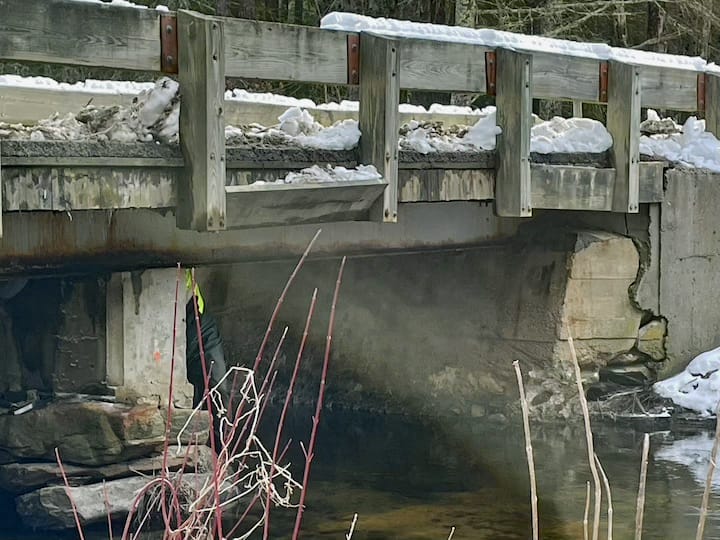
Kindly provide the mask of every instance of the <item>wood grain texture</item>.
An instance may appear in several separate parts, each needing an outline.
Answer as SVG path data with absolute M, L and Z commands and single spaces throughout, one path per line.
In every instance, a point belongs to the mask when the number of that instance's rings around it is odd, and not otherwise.
M 201 231 L 216 231 L 225 229 L 226 209 L 225 191 L 226 175 L 225 151 L 224 90 L 225 92 L 223 23 L 217 19 L 181 10 L 178 15 L 179 59 L 179 81 L 182 89 L 183 99 L 180 115 L 180 141 L 186 165 L 186 173 L 178 188 L 178 206 L 177 219 L 179 227 Z
M 613 197 L 613 211 L 624 213 L 637 213 L 639 208 L 639 168 L 640 160 L 639 149 L 641 101 L 641 70 L 637 66 L 611 61 L 609 65 L 607 128 L 613 138 L 612 155 L 614 167 L 617 171 Z
M 331 84 L 347 84 L 347 33 L 285 24 L 234 19 L 223 19 L 225 26 L 225 74 L 229 77 L 311 82 Z
M 641 102 L 642 107 L 660 108 L 681 111 L 688 111 L 693 112 L 697 110 L 697 72 L 688 70 L 672 69 L 648 66 L 643 66 L 640 78 L 642 91 Z
M 327 222 L 367 220 L 370 208 L 382 194 L 385 187 L 385 182 L 369 181 L 351 181 L 328 184 L 265 185 L 261 189 L 244 186 L 233 186 L 227 187 L 228 218 L 227 223 L 228 229 L 277 226 Z
M 359 126 L 361 133 L 359 152 L 361 164 L 374 165 L 387 183 L 383 198 L 380 220 L 386 222 L 397 222 L 398 186 L 398 149 L 399 125 L 398 112 L 400 87 L 399 82 L 400 51 L 395 40 L 369 34 L 361 33 Z
M 497 124 L 503 131 L 497 138 L 497 174 L 495 190 L 495 209 L 498 216 L 519 217 L 528 217 L 532 215 L 531 200 L 530 165 L 530 130 L 532 119 L 532 80 L 533 56 L 499 48 L 496 52 L 497 64 L 497 93 L 496 97 L 497 115 Z
M 538 208 L 564 210 L 580 210 L 613 212 L 613 196 L 617 173 L 614 168 L 602 169 L 590 167 L 533 164 L 531 168 L 533 207 Z M 658 203 L 663 201 L 663 163 L 645 162 L 640 166 L 640 192 L 639 197 L 641 203 Z
M 599 66 L 599 60 L 543 53 L 532 53 L 532 77 L 533 97 L 540 98 L 550 98 L 572 100 L 582 100 L 588 102 L 597 102 L 599 93 L 599 82 L 598 78 Z
M 720 137 L 720 75 L 709 73 L 706 76 L 705 90 L 706 88 L 705 111 L 706 130 L 712 133 L 717 137 Z
M 145 71 L 160 71 L 160 49 L 159 12 L 153 9 L 139 9 L 104 5 L 100 3 L 70 2 L 59 0 L 0 0 L 0 59 L 5 60 L 43 62 L 76 65 L 94 66 Z
M 486 93 L 485 52 L 491 49 L 475 45 L 414 39 L 399 39 L 398 44 L 402 50 L 400 64 L 400 87 L 404 89 L 469 92 Z M 360 54 L 365 54 L 362 49 Z
M 406 169 L 399 172 L 399 199 L 400 203 L 417 202 L 479 201 L 493 199 L 495 174 L 493 170 L 487 169 L 424 169 Z

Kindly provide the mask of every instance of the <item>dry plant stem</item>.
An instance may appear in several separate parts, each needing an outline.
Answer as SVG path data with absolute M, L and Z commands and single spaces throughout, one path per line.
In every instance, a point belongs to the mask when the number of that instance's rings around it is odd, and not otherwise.
M 270 478 L 272 479 L 275 465 L 287 412 L 292 399 L 294 389 L 298 376 L 303 354 L 309 333 L 310 327 L 316 304 L 318 288 L 315 288 L 312 295 L 302 337 L 293 371 L 281 413 L 278 422 L 272 456 L 270 472 Z M 263 534 L 265 540 L 269 538 L 270 527 L 271 499 L 271 494 L 272 480 L 268 484 L 265 514 L 265 520 Z
M 449 532 L 448 540 L 452 540 L 452 539 L 454 535 L 456 527 L 455 529 L 454 525 L 451 529 L 450 534 Z
M 354 530 L 356 526 L 358 515 L 356 512 L 353 517 L 349 531 L 345 536 L 345 540 L 351 540 L 354 533 Z M 451 535 L 452 537 L 452 532 Z
M 281 292 L 269 321 L 265 334 L 257 353 L 253 368 L 253 371 L 256 371 L 260 363 L 271 332 L 273 328 L 279 312 L 289 289 L 304 263 L 315 242 L 320 234 L 322 229 L 318 229 L 306 248 L 293 271 L 289 277 L 282 292 Z M 237 380 L 236 375 L 233 379 L 230 402 L 232 405 L 232 396 L 234 396 Z
M 179 289 L 181 267 L 179 263 L 177 266 L 176 283 L 173 316 L 173 334 L 171 354 L 169 392 L 168 398 L 167 413 L 161 473 L 162 476 L 167 476 L 167 462 L 168 452 L 172 422 L 172 413 L 174 389 L 175 358 L 176 348 L 177 324 L 177 316 Z M 170 522 L 167 507 L 167 500 L 165 496 L 165 486 L 163 483 L 161 496 L 162 514 L 165 526 L 165 535 L 170 528 Z
M 599 476 L 594 456 L 594 446 L 588 407 L 583 388 L 581 372 L 577 358 L 573 340 L 568 326 L 568 340 L 570 348 L 571 356 L 574 367 L 576 381 L 583 414 L 587 442 L 588 458 L 594 486 L 594 514 L 592 536 L 592 540 L 598 540 L 599 534 L 602 494 Z
M 302 488 L 292 539 L 298 540 L 301 527 L 305 500 L 307 495 L 309 478 L 320 417 L 323 404 L 332 340 L 337 302 L 344 269 L 346 262 L 346 257 L 343 257 L 339 270 L 336 282 L 331 309 L 326 340 L 326 345 L 318 397 L 315 414 L 313 420 L 310 440 L 308 448 L 302 484 Z
M 712 486 L 712 482 L 716 466 L 718 450 L 720 446 L 720 414 L 720 407 L 716 411 L 716 429 L 715 438 L 711 454 L 700 511 L 699 520 L 696 535 L 696 540 L 702 540 L 704 533 L 705 523 L 707 515 L 708 509 L 709 498 Z
M 56 460 L 62 476 L 66 494 L 71 504 L 73 515 L 80 540 L 84 540 L 84 533 L 81 525 L 77 508 L 66 474 L 64 467 L 61 460 L 58 448 L 56 446 L 55 451 Z
M 525 393 L 521 370 L 518 361 L 514 361 L 513 364 L 516 374 L 520 397 L 522 411 L 525 440 L 525 447 L 530 479 L 531 507 L 533 540 L 539 540 L 538 504 L 535 469 L 533 451 L 530 430 L 528 405 Z
M 159 477 L 150 481 L 138 492 L 127 516 L 123 532 L 121 538 L 124 540 L 131 538 L 129 535 L 130 526 L 133 518 L 145 494 L 157 484 L 165 484 L 170 491 L 177 506 L 176 511 L 180 515 L 179 498 L 175 488 L 168 478 Z M 140 531 L 139 529 L 133 537 L 134 538 Z
M 193 303 L 196 326 L 200 356 L 204 379 L 204 389 L 207 405 L 209 419 L 210 437 L 213 465 L 212 477 L 214 486 L 215 498 L 215 517 L 216 531 L 219 538 L 223 538 L 222 529 L 222 510 L 220 504 L 220 498 L 218 477 L 218 452 L 215 447 L 214 426 L 214 419 L 209 381 L 210 377 L 204 351 L 197 299 L 196 295 L 192 294 Z M 196 291 L 196 285 L 197 287 L 194 268 L 191 273 L 192 279 L 192 291 Z
M 586 484 L 586 494 L 584 515 L 583 522 L 584 536 L 584 540 L 589 540 L 588 527 L 588 520 L 590 504 L 590 499 L 591 493 L 589 480 Z
M 113 540 L 112 519 L 111 514 L 111 510 L 105 480 L 103 480 L 103 490 L 104 502 L 107 516 L 108 528 L 109 540 Z
M 649 433 L 644 435 L 639 484 L 636 506 L 635 535 L 635 540 L 640 540 L 642 535 L 644 511 L 645 493 L 647 474 L 648 459 L 650 443 L 649 438 Z
M 608 502 L 607 515 L 608 520 L 607 527 L 607 540 L 612 540 L 613 526 L 613 509 L 610 485 L 609 486 L 609 481 L 598 457 L 595 453 L 595 461 L 601 475 L 607 498 Z

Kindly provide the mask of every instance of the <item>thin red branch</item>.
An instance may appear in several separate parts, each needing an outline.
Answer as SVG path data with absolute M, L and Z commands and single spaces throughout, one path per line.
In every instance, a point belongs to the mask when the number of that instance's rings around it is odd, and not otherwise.
M 297 380 L 303 354 L 316 304 L 318 288 L 315 288 L 312 297 L 306 320 L 304 329 L 294 368 L 276 430 L 276 434 L 270 468 L 270 481 L 268 486 L 267 495 L 263 536 L 265 540 L 269 538 L 270 525 L 271 497 L 272 480 L 283 429 L 287 412 L 292 399 L 295 384 Z
M 56 460 L 63 478 L 66 495 L 70 501 L 73 510 L 73 514 L 80 540 L 84 540 L 84 533 L 81 524 L 77 508 L 66 474 L 64 467 L 61 460 L 58 448 L 56 446 L 55 450 Z
M 343 257 L 337 277 L 333 298 L 326 340 L 326 345 L 316 410 L 313 422 L 303 477 L 301 496 L 292 537 L 293 540 L 297 540 L 301 527 L 305 501 L 307 494 L 311 466 L 314 455 L 314 450 L 324 398 L 330 355 L 335 318 L 336 306 L 343 273 L 347 257 Z
M 214 486 L 216 507 L 215 516 L 215 520 L 218 537 L 223 539 L 222 530 L 222 510 L 220 506 L 220 498 L 218 477 L 218 463 L 214 432 L 214 419 L 211 395 L 209 384 L 210 376 L 206 363 L 198 307 L 197 297 L 194 293 L 196 286 L 195 272 L 193 268 L 191 273 L 192 279 L 192 295 L 201 363 L 204 377 L 205 395 L 208 410 L 210 433 L 210 437 L 213 465 L 213 470 L 212 477 Z
M 105 480 L 103 480 L 103 488 L 104 502 L 106 510 L 108 526 L 109 540 L 113 540 L 112 520 L 111 513 L 111 509 L 107 492 Z

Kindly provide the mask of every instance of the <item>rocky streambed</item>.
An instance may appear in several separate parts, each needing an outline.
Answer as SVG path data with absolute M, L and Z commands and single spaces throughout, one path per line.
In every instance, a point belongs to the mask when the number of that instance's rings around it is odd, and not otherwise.
M 12 501 L 23 526 L 35 529 L 66 529 L 76 527 L 63 476 L 64 471 L 83 525 L 107 521 L 108 509 L 116 520 L 127 515 L 139 491 L 162 470 L 167 410 L 150 405 L 130 405 L 76 398 L 49 402 L 22 414 L 9 413 L 0 416 L 0 488 Z M 211 467 L 211 449 L 204 445 L 208 435 L 207 415 L 194 415 L 185 430 L 181 430 L 191 416 L 189 409 L 173 409 L 171 430 L 166 464 L 169 471 L 185 470 L 184 478 L 192 481 L 195 475 L 204 475 Z M 57 463 L 56 448 L 63 467 Z

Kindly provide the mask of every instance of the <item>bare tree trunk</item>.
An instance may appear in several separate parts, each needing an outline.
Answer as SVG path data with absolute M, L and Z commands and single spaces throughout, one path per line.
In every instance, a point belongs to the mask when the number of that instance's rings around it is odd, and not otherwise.
M 241 18 L 250 19 L 257 19 L 257 12 L 255 2 L 255 0 L 241 0 L 238 5 L 237 16 Z
M 711 35 L 712 23 L 711 17 L 706 14 L 704 17 L 702 11 L 700 14 L 702 21 L 702 26 L 701 37 L 698 49 L 698 54 L 702 57 L 708 60 L 710 51 L 710 39 Z
M 661 40 L 664 30 L 666 14 L 665 10 L 654 0 L 648 3 L 647 30 L 647 40 L 656 40 L 653 49 L 657 52 L 667 52 L 667 44 Z
M 475 0 L 456 0 L 455 7 L 455 24 L 460 26 L 471 27 L 471 28 L 475 27 L 477 10 L 477 6 Z
M 304 0 L 295 0 L 293 20 L 294 24 L 303 24 L 304 12 Z
M 215 5 L 215 13 L 216 15 L 225 17 L 230 16 L 230 12 L 228 2 L 228 0 L 216 0 Z
M 623 47 L 628 47 L 628 39 L 627 18 L 625 10 L 624 0 L 616 0 L 615 9 L 614 24 L 617 43 L 618 43 Z

